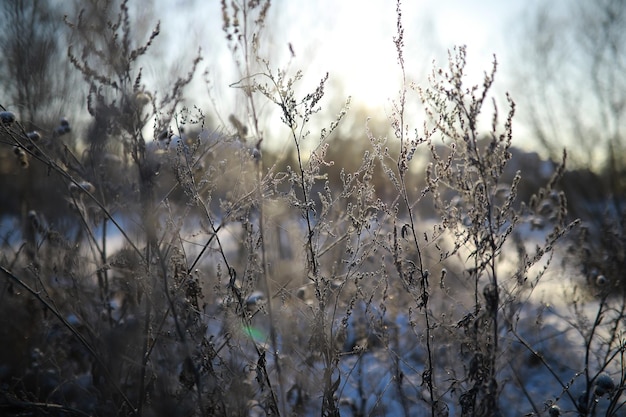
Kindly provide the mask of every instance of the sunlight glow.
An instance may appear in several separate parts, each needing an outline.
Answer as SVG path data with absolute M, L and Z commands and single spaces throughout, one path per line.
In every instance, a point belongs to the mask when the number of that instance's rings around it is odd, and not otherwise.
M 340 92 L 353 97 L 353 103 L 358 103 L 370 108 L 385 106 L 389 100 L 396 97 L 400 87 L 401 74 L 393 41 L 397 35 L 395 4 L 382 0 L 373 0 L 366 2 L 355 0 L 336 1 L 322 0 L 308 6 L 309 12 L 303 12 L 301 3 L 283 1 L 277 3 L 280 13 L 281 27 L 290 27 L 286 35 L 299 51 L 304 51 L 308 63 L 300 58 L 294 63 L 307 69 L 309 75 L 317 79 L 327 71 L 340 87 Z M 495 1 L 482 2 L 453 0 L 448 2 L 422 1 L 403 5 L 402 19 L 405 33 L 405 61 L 408 81 L 425 82 L 435 57 L 438 65 L 445 65 L 447 57 L 446 51 L 456 45 L 468 45 L 470 80 L 481 82 L 484 71 L 490 71 L 493 54 L 501 47 L 502 36 L 495 35 L 506 24 L 508 12 L 514 8 Z
M 369 112 L 368 116 L 386 118 L 391 112 L 391 102 L 397 99 L 402 85 L 402 74 L 398 61 L 394 39 L 397 35 L 396 3 L 389 0 L 321 0 L 314 2 L 297 2 L 285 0 L 276 0 L 272 5 L 264 41 L 266 57 L 274 65 L 273 69 L 287 69 L 290 75 L 301 69 L 305 77 L 296 86 L 297 93 L 303 95 L 314 91 L 325 74 L 329 74 L 324 101 L 338 105 L 351 96 L 351 109 L 363 109 Z M 402 8 L 402 21 L 404 29 L 404 56 L 407 82 L 425 86 L 433 65 L 446 68 L 449 50 L 458 45 L 468 45 L 467 82 L 481 85 L 485 70 L 490 72 L 494 54 L 503 55 L 503 31 L 513 14 L 523 6 L 523 2 L 506 3 L 495 0 L 476 1 L 458 0 L 441 1 L 425 0 L 403 3 Z M 207 61 L 217 114 L 228 115 L 246 107 L 235 90 L 228 87 L 240 78 L 221 31 L 219 1 L 204 5 L 197 4 L 194 20 L 205 14 L 209 16 L 201 44 L 203 51 L 211 51 Z M 276 132 L 280 128 L 279 115 L 274 114 L 267 118 L 276 121 L 266 129 Z M 501 82 L 496 84 L 495 93 L 504 96 L 503 91 L 497 92 Z M 206 84 L 197 90 L 207 92 Z M 273 112 L 266 105 L 262 111 Z M 237 114 L 244 120 L 247 114 Z M 416 106 L 418 99 L 414 95 L 413 100 Z

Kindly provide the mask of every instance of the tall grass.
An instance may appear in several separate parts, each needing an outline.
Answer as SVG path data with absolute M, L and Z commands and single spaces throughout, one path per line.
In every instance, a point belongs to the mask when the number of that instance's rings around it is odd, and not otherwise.
M 568 216 L 566 196 L 557 186 L 565 170 L 566 154 L 547 183 L 524 202 L 519 198 L 524 173 L 506 174 L 513 157 L 515 103 L 508 95 L 504 118 L 490 95 L 497 68 L 496 60 L 480 86 L 465 85 L 466 48 L 451 50 L 446 68 L 434 68 L 427 87 L 406 82 L 405 45 L 401 4 L 397 3 L 397 31 L 394 42 L 403 83 L 389 119 L 390 136 L 379 137 L 365 125 L 360 163 L 351 171 L 330 156 L 339 147 L 338 128 L 349 112 L 350 100 L 325 128 L 318 128 L 329 77 L 326 73 L 309 93 L 301 93 L 302 73 L 279 69 L 261 54 L 270 2 L 222 2 L 223 30 L 241 77 L 235 84 L 245 107 L 227 118 L 232 125 L 212 130 L 202 110 L 181 105 L 201 58 L 191 61 L 188 75 L 174 81 L 169 92 L 148 91 L 138 61 L 158 39 L 159 25 L 142 45 L 134 46 L 128 4 L 123 1 L 99 42 L 88 41 L 69 50 L 70 60 L 89 86 L 87 105 L 91 120 L 81 153 L 63 140 L 76 133 L 66 119 L 51 131 L 27 132 L 9 108 L 0 113 L 3 160 L 21 174 L 48 185 L 66 206 L 53 211 L 25 196 L 18 233 L 5 227 L 0 265 L 3 277 L 0 409 L 8 415 L 359 415 L 497 416 L 502 415 L 620 415 L 624 410 L 624 296 L 618 296 L 623 229 L 614 226 L 599 246 Z M 282 160 L 269 149 L 263 130 L 263 107 L 275 105 L 287 132 L 284 138 L 294 155 Z M 425 110 L 423 127 L 410 127 L 408 103 L 419 99 Z M 546 298 L 540 298 L 541 287 L 560 274 L 571 276 L 563 279 L 564 296 L 552 285 Z M 78 34 L 84 29 L 81 14 L 68 26 Z M 113 68 L 96 64 L 110 59 L 103 51 L 116 52 Z M 483 116 L 490 121 L 490 129 L 481 132 Z M 583 287 L 578 267 L 591 283 Z

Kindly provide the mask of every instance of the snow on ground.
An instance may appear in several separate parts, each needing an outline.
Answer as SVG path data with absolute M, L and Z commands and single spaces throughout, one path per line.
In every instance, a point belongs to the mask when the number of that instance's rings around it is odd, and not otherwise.
M 577 400 L 584 388 L 585 349 L 584 326 L 594 321 L 599 309 L 599 302 L 587 296 L 574 303 L 574 287 L 582 283 L 575 268 L 567 267 L 563 249 L 557 247 L 548 272 L 537 282 L 523 290 L 515 288 L 517 312 L 511 316 L 515 331 L 542 357 L 543 361 L 522 345 L 515 335 L 502 326 L 501 333 L 503 354 L 499 372 L 503 416 L 518 416 L 538 410 L 543 413 L 547 404 L 556 401 L 565 414 L 575 412 L 571 399 Z M 343 415 L 425 415 L 429 406 L 429 393 L 422 381 L 426 360 L 422 322 L 415 325 L 416 314 L 410 317 L 405 308 L 389 310 L 385 316 L 374 306 L 359 301 L 347 323 L 346 338 L 335 378 L 341 376 L 337 395 Z M 437 379 L 443 386 L 462 372 L 463 363 L 454 363 L 455 342 L 453 338 L 433 349 L 438 370 Z M 242 347 L 242 359 L 254 362 L 255 354 L 252 343 L 270 349 L 266 320 L 261 313 L 255 321 L 258 325 L 250 329 L 239 329 L 238 337 Z M 188 224 L 181 228 L 187 259 L 195 259 L 211 237 L 210 233 L 198 233 L 195 226 Z M 549 229 L 534 227 L 525 222 L 516 231 L 529 252 L 544 241 Z M 239 225 L 221 227 L 218 236 L 226 254 L 235 254 L 239 248 L 241 233 Z M 225 324 L 207 316 L 207 335 L 217 347 L 225 348 L 224 329 L 237 327 L 236 323 Z M 291 388 L 299 380 L 298 373 L 321 376 L 324 371 L 320 360 L 312 362 L 312 369 L 302 365 L 293 365 L 285 379 Z M 113 254 L 126 246 L 125 237 L 109 223 L 107 243 L 109 253 Z M 612 335 L 610 326 L 599 326 L 593 338 L 600 343 L 590 345 L 597 350 Z M 451 393 L 441 393 L 446 402 L 450 416 L 460 415 L 460 410 Z M 197 267 L 212 268 L 221 260 L 210 250 Z M 506 276 L 517 265 L 513 255 L 501 263 L 501 276 Z M 591 376 L 600 370 L 601 358 L 591 354 L 590 369 Z M 606 370 L 614 376 L 619 370 L 617 361 L 613 361 Z M 544 257 L 531 272 L 530 277 L 544 266 L 549 258 Z M 132 221 L 119 218 L 119 222 L 125 230 L 131 230 Z M 598 408 L 606 407 L 608 399 L 604 397 L 598 400 Z M 372 325 L 385 322 L 386 334 Z M 268 368 L 274 368 L 273 355 L 267 355 Z M 317 415 L 320 411 L 310 406 L 306 415 Z M 380 335 L 389 338 L 381 345 L 375 342 Z M 15 226 L 3 219 L 2 230 Z M 516 253 L 512 241 L 505 252 Z M 289 348 L 279 339 L 279 351 Z M 311 404 L 320 404 L 320 398 L 311 398 Z M 293 318 L 306 324 L 307 317 Z M 296 326 L 295 331 L 306 332 L 306 328 Z M 624 331 L 624 323 L 620 323 L 617 332 Z M 335 323 L 335 331 L 339 330 L 339 317 Z M 298 315 L 298 310 L 286 313 Z M 612 313 L 604 313 L 608 320 Z M 363 327 L 367 335 L 363 339 Z M 219 317 L 213 312 L 210 317 Z

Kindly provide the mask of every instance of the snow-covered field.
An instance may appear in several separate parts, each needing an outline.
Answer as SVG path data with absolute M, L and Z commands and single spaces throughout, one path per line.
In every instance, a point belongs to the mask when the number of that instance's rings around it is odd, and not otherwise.
M 521 285 L 511 278 L 518 262 L 516 244 L 512 239 L 504 248 L 498 271 L 507 306 L 501 313 L 498 370 L 501 416 L 533 415 L 537 410 L 544 416 L 552 403 L 560 407 L 563 415 L 576 415 L 575 403 L 582 394 L 587 382 L 586 365 L 589 379 L 601 371 L 606 372 L 618 383 L 623 368 L 621 357 L 616 353 L 625 328 L 619 305 L 602 305 L 589 292 L 578 268 L 568 257 L 564 246 L 557 246 L 552 257 L 545 256 L 529 271 L 527 283 Z M 282 288 L 277 282 L 275 292 L 269 297 L 258 288 L 246 295 L 246 304 L 253 309 L 249 326 L 244 326 L 236 316 L 223 315 L 227 282 L 216 282 L 216 271 L 222 256 L 211 233 L 192 222 L 173 229 L 182 239 L 178 241 L 188 261 L 196 259 L 206 244 L 212 241 L 196 267 L 204 278 L 206 337 L 218 348 L 221 361 L 240 361 L 250 372 L 249 384 L 253 386 L 258 349 L 267 351 L 267 368 L 276 385 L 281 382 L 285 401 L 305 415 L 319 415 L 325 366 L 318 353 L 311 352 L 310 339 L 316 306 L 309 283 L 302 295 L 296 282 L 307 282 L 306 277 Z M 427 361 L 423 311 L 410 304 L 410 297 L 388 297 L 381 306 L 380 291 L 360 295 L 347 311 L 346 304 L 327 306 L 326 317 L 334 335 L 341 335 L 337 347 L 340 351 L 333 378 L 340 381 L 336 392 L 342 415 L 428 415 L 431 405 L 430 393 L 423 381 Z M 471 286 L 452 288 L 447 292 L 437 290 L 437 277 L 432 281 L 431 308 L 430 313 L 435 323 L 432 350 L 435 367 L 436 395 L 442 410 L 446 409 L 449 416 L 460 416 L 459 395 L 472 384 L 466 380 L 468 359 L 461 354 L 461 331 L 455 324 L 472 309 Z M 280 224 L 286 234 L 278 232 L 277 243 L 286 247 L 271 249 L 291 254 L 295 270 L 302 267 L 302 242 L 293 236 L 304 236 L 303 224 L 296 222 Z M 234 223 L 220 228 L 217 236 L 227 257 L 237 258 L 243 236 L 240 224 Z M 515 236 L 530 252 L 543 243 L 550 230 L 527 222 L 519 225 Z M 110 222 L 107 234 L 107 249 L 113 258 L 128 242 Z M 119 223 L 127 231 L 136 227 L 137 220 L 118 218 Z M 608 406 L 607 395 L 597 398 L 598 416 Z M 457 256 L 451 270 L 463 271 L 462 256 Z M 2 220 L 3 235 L 17 224 Z M 601 307 L 603 320 L 602 325 L 592 326 Z M 225 289 L 219 297 L 211 294 L 217 284 Z M 550 265 L 540 279 L 533 278 L 549 261 Z M 420 225 L 430 231 L 435 223 L 427 220 Z M 275 358 L 281 358 L 281 374 L 279 379 Z M 81 257 L 90 258 L 90 250 L 85 245 Z M 277 334 L 275 345 L 270 336 L 273 325 Z M 273 316 L 268 315 L 267 302 L 272 303 Z M 113 299 L 112 310 L 123 308 Z M 69 316 L 70 323 L 79 323 L 78 317 Z M 399 286 L 398 282 L 388 277 L 388 284 Z

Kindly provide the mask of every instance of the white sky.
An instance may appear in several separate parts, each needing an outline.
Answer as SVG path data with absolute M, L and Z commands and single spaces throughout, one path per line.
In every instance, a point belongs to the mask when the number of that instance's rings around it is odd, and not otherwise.
M 394 46 L 392 40 L 396 33 L 395 1 L 387 0 L 322 0 L 317 2 L 318 8 L 307 15 L 298 10 L 299 2 L 283 1 L 278 3 L 288 3 L 295 11 L 286 13 L 285 21 L 298 21 L 298 26 L 290 33 L 294 46 L 301 45 L 298 49 L 313 50 L 314 63 L 310 69 L 330 67 L 329 71 L 345 85 L 346 92 L 354 97 L 356 101 L 362 100 L 370 105 L 383 103 L 397 91 L 397 78 L 399 74 Z M 481 76 L 484 69 L 489 69 L 493 53 L 499 53 L 504 46 L 502 32 L 515 11 L 514 2 L 496 1 L 441 0 L 437 1 L 407 1 L 403 8 L 403 23 L 405 30 L 405 57 L 410 78 L 420 80 L 431 69 L 433 57 L 441 64 L 445 64 L 446 50 L 456 45 L 465 44 L 469 47 L 469 64 Z M 299 28 L 310 28 L 311 32 Z
M 396 33 L 396 5 L 394 0 L 273 0 L 268 24 L 273 65 L 290 65 L 290 70 L 302 69 L 306 75 L 303 84 L 306 92 L 312 91 L 326 71 L 330 74 L 327 95 L 337 101 L 348 96 L 353 98 L 352 107 L 364 106 L 375 111 L 389 111 L 389 100 L 397 96 L 400 75 L 393 39 Z M 495 93 L 503 99 L 506 88 L 507 45 L 511 42 L 510 28 L 533 1 L 523 0 L 406 0 L 402 6 L 405 35 L 405 60 L 409 80 L 424 84 L 434 58 L 442 66 L 446 65 L 447 50 L 455 45 L 465 44 L 468 48 L 468 71 L 471 83 L 481 83 L 484 70 L 490 70 L 493 54 L 497 54 L 499 65 Z M 223 33 L 219 0 L 202 1 L 180 0 L 166 1 L 160 11 L 169 18 L 162 20 L 162 33 L 181 33 L 180 39 L 174 36 L 174 50 L 180 49 L 192 56 L 197 49 L 195 45 L 202 46 L 219 111 L 225 120 L 230 113 L 236 113 L 241 103 L 234 99 L 236 92 L 227 86 L 238 79 Z M 288 42 L 292 43 L 297 57 L 289 63 Z M 178 12 L 182 6 L 190 6 L 192 16 Z M 206 97 L 206 88 L 201 86 L 196 88 L 201 96 Z

